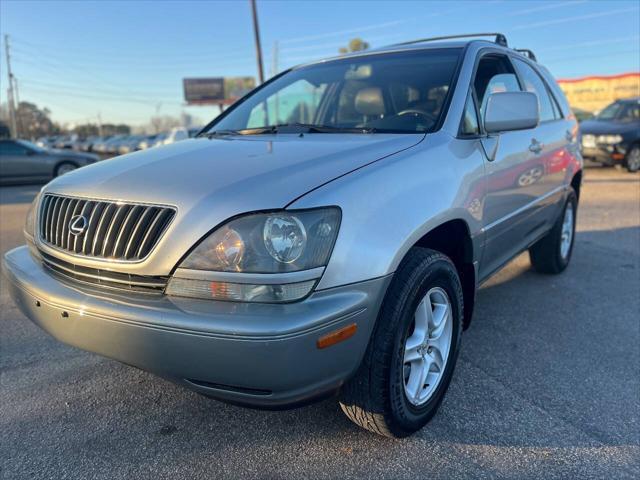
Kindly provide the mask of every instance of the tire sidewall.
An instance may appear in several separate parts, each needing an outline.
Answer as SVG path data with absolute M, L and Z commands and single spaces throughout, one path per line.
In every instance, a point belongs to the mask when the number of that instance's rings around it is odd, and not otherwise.
M 460 346 L 462 317 L 463 312 L 462 295 L 459 278 L 452 263 L 443 258 L 425 266 L 420 266 L 423 271 L 419 281 L 407 286 L 409 290 L 397 324 L 396 334 L 389 373 L 389 398 L 391 411 L 394 421 L 389 423 L 398 429 L 395 433 L 401 436 L 411 433 L 420 428 L 429 421 L 436 411 L 443 399 L 453 374 Z M 453 320 L 452 339 L 445 370 L 438 386 L 426 403 L 417 407 L 409 402 L 405 395 L 403 370 L 405 343 L 413 323 L 414 315 L 418 305 L 428 291 L 435 287 L 440 287 L 446 292 L 451 303 Z

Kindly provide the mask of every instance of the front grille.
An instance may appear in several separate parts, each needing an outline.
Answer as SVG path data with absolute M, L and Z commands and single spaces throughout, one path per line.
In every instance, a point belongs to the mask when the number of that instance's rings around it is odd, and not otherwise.
M 73 264 L 62 260 L 40 251 L 43 263 L 49 270 L 69 280 L 86 285 L 109 289 L 120 290 L 143 293 L 153 293 L 162 294 L 168 281 L 168 277 L 160 276 L 151 276 L 133 275 L 124 273 L 101 269 L 90 268 Z
M 93 200 L 47 194 L 41 203 L 39 222 L 40 241 L 57 249 L 82 256 L 115 260 L 137 261 L 143 259 L 151 252 L 174 217 L 176 212 L 172 207 Z M 71 228 L 72 219 L 78 219 L 84 217 L 77 224 L 79 232 L 73 232 Z

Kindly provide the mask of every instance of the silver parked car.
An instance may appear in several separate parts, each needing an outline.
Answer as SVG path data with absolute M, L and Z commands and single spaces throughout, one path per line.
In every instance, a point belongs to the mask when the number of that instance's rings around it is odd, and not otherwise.
M 155 373 L 206 395 L 241 405 L 270 408 L 295 405 L 338 392 L 341 409 L 358 425 L 384 435 L 402 437 L 420 429 L 434 415 L 450 383 L 464 330 L 470 326 L 478 284 L 527 248 L 534 268 L 541 273 L 560 273 L 571 258 L 582 170 L 576 121 L 554 79 L 532 57 L 509 48 L 500 34 L 495 42 L 481 40 L 419 41 L 298 66 L 271 79 L 210 123 L 197 138 L 131 154 L 74 172 L 48 184 L 34 201 L 25 224 L 26 245 L 5 254 L 5 270 L 13 297 L 27 317 L 61 341 Z
M 44 148 L 28 141 L 22 140 L 5 139 L 0 141 L 0 184 L 5 184 L 32 181 L 38 182 L 43 181 L 48 181 L 78 168 L 95 162 L 100 159 L 95 155 L 67 150 L 59 150 Z

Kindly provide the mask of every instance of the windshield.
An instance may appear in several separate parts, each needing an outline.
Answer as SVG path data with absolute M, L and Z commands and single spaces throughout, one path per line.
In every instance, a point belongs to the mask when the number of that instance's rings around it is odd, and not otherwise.
M 41 147 L 38 145 L 29 141 L 25 140 L 18 140 L 16 141 L 29 149 L 39 152 L 46 152 L 46 149 Z
M 620 111 L 622 106 L 620 102 L 616 102 L 609 105 L 600 112 L 597 116 L 598 119 L 605 120 L 610 120 L 615 119 Z
M 439 49 L 422 51 L 372 55 L 341 59 L 293 69 L 257 91 L 209 128 L 207 133 L 277 133 L 276 127 L 284 125 L 303 128 L 310 132 L 328 133 L 343 132 L 365 133 L 369 132 L 420 133 L 432 131 L 438 123 L 454 74 L 461 49 Z

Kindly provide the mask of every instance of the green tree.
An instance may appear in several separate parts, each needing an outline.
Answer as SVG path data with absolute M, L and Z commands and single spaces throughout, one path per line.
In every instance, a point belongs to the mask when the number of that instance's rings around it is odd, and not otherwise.
M 366 50 L 370 48 L 370 44 L 367 42 L 359 38 L 355 38 L 350 40 L 348 46 L 339 48 L 339 52 L 341 55 L 346 54 L 350 52 L 354 52 Z

